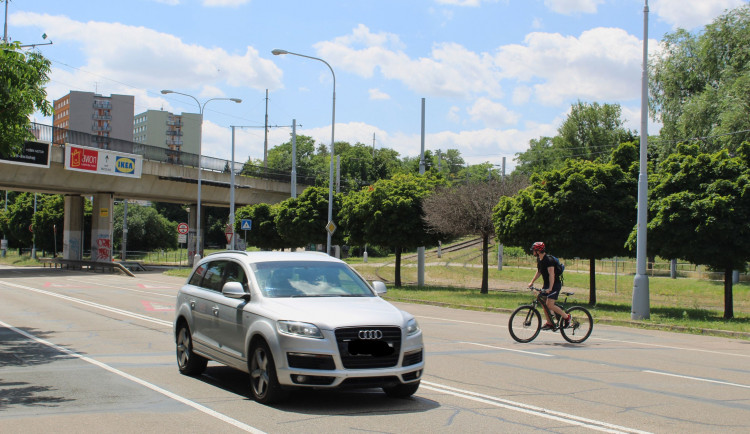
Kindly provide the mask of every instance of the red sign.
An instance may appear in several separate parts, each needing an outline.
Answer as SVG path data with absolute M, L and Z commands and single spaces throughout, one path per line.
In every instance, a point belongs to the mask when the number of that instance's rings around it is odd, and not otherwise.
M 231 243 L 232 238 L 234 233 L 233 234 L 233 229 L 232 225 L 228 224 L 227 223 L 225 231 L 225 235 L 227 240 L 227 243 Z
M 187 223 L 182 223 L 178 224 L 178 233 L 183 235 L 188 233 L 189 229 L 189 227 Z
M 98 163 L 98 151 L 94 150 L 75 147 L 72 147 L 70 151 L 70 167 L 73 169 L 97 171 Z

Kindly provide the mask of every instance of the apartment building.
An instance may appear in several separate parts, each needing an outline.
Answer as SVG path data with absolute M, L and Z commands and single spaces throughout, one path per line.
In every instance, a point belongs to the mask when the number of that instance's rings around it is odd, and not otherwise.
M 162 110 L 149 110 L 135 116 L 133 127 L 134 142 L 147 145 L 160 147 L 175 151 L 171 156 L 181 153 L 199 154 L 199 142 L 201 123 L 200 114 L 192 113 L 183 113 L 178 115 Z
M 70 141 L 68 130 L 92 134 L 96 143 L 103 148 L 108 148 L 113 138 L 133 142 L 134 102 L 134 96 L 113 94 L 108 97 L 91 92 L 71 91 L 70 93 L 53 102 L 54 111 L 53 124 L 54 128 L 53 139 L 54 143 L 63 144 Z

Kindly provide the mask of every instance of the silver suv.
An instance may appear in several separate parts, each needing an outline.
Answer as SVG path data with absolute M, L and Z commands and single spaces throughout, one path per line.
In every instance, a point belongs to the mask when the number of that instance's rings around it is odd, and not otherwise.
M 421 331 L 415 318 L 379 297 L 387 290 L 382 282 L 368 283 L 344 262 L 321 253 L 254 252 L 228 251 L 210 255 L 202 259 L 178 294 L 174 327 L 177 361 L 180 372 L 187 375 L 201 375 L 210 359 L 249 373 L 252 397 L 259 402 L 268 404 L 284 398 L 293 388 L 381 387 L 389 397 L 409 397 L 417 391 L 424 368 L 424 349 Z

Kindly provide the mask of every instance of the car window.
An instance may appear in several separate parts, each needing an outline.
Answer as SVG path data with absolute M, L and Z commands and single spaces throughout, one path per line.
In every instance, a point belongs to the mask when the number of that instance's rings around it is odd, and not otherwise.
M 333 297 L 337 296 L 360 297 L 375 296 L 365 282 L 345 264 L 332 262 L 306 261 L 281 261 L 254 264 L 253 271 L 261 291 L 266 297 Z
M 224 270 L 227 264 L 227 261 L 211 261 L 209 263 L 202 282 L 202 286 L 207 289 L 213 290 L 219 292 L 221 292 L 222 287 L 223 275 Z
M 195 269 L 192 275 L 189 280 L 189 284 L 196 286 L 201 286 L 202 280 L 207 268 L 207 264 L 202 264 Z
M 231 282 L 240 282 L 242 285 L 245 292 L 249 292 L 249 289 L 247 277 L 243 268 L 241 265 L 235 262 L 228 262 L 226 265 L 224 283 Z

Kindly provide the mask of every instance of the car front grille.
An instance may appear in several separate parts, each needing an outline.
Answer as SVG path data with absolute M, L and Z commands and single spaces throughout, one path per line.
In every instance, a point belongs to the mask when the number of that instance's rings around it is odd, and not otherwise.
M 401 329 L 397 327 L 388 327 L 370 326 L 368 327 L 352 327 L 335 329 L 335 335 L 342 362 L 345 369 L 365 369 L 393 367 L 397 365 L 401 348 Z

